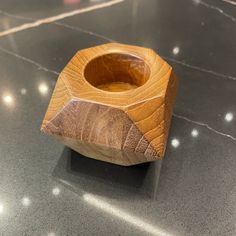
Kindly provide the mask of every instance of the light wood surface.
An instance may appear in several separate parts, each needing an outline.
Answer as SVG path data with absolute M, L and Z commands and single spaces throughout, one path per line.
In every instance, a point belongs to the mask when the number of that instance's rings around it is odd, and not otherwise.
M 115 43 L 111 43 L 79 51 L 70 61 L 61 73 L 58 80 L 51 100 L 42 125 L 41 130 L 47 134 L 51 135 L 76 151 L 88 157 L 121 165 L 132 165 L 140 163 L 162 159 L 164 155 L 171 119 L 173 107 L 176 95 L 178 85 L 178 81 L 173 72 L 171 67 L 151 49 Z

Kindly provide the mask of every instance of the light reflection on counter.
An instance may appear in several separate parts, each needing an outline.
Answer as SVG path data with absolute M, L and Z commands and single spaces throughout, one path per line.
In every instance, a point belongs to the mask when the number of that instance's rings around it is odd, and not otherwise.
M 171 141 L 171 143 L 172 147 L 176 148 L 179 147 L 180 143 L 179 139 L 175 138 L 174 137 Z
M 57 187 L 56 187 L 52 189 L 52 194 L 56 196 L 58 196 L 60 193 L 60 189 Z
M 227 112 L 229 113 L 226 113 L 225 118 L 224 118 L 226 122 L 231 122 L 232 121 L 234 117 L 232 113 L 231 112 Z
M 31 204 L 31 200 L 27 197 L 24 197 L 22 200 L 22 204 L 25 206 L 29 206 Z
M 53 232 L 51 232 L 47 234 L 49 235 L 47 236 L 55 236 L 57 235 Z
M 41 95 L 46 96 L 47 95 L 49 91 L 49 87 L 48 86 L 45 82 L 41 82 L 38 86 L 38 89 Z
M 25 88 L 22 88 L 20 91 L 20 92 L 22 95 L 26 95 L 27 91 Z
M 191 136 L 194 137 L 198 137 L 199 133 L 200 132 L 196 129 L 193 129 L 191 132 Z
M 147 232 L 149 234 L 159 236 L 170 236 L 172 235 L 168 233 L 162 229 L 147 222 L 127 212 L 126 211 L 114 206 L 95 196 L 91 194 L 87 193 L 86 192 L 83 196 L 84 201 L 93 206 L 111 215 L 121 219 L 130 224 L 138 228 L 143 231 Z
M 10 107 L 14 105 L 14 100 L 13 96 L 9 93 L 5 93 L 2 97 L 2 99 L 5 105 L 9 107 Z
M 172 53 L 175 55 L 179 54 L 180 50 L 180 48 L 176 46 L 172 49 Z

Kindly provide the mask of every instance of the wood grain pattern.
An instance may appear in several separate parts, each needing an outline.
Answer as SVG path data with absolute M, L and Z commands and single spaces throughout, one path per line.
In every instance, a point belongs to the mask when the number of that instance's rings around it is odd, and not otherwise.
M 171 120 L 172 112 L 178 86 L 178 82 L 170 66 L 152 50 L 134 46 L 112 43 L 79 51 L 71 60 L 64 69 L 60 75 L 42 125 L 41 130 L 47 134 L 51 135 L 73 149 L 88 157 L 121 165 L 132 165 L 164 158 L 164 154 Z

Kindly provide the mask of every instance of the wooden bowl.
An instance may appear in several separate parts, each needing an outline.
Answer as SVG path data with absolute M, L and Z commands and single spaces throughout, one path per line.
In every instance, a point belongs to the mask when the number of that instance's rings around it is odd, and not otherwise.
M 86 49 L 77 52 L 60 74 L 41 128 L 43 132 L 56 138 L 74 150 L 88 157 L 125 166 L 162 159 L 164 155 L 172 114 L 172 110 L 177 92 L 178 82 L 170 65 L 169 65 L 151 49 L 115 43 L 110 43 Z

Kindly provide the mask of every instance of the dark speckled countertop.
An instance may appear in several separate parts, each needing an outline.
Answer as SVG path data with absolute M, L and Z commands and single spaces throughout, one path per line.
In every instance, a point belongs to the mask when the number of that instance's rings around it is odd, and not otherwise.
M 62 1 L 1 0 L 0 5 L 0 236 L 43 236 L 112 235 L 205 236 L 236 236 L 236 63 L 236 0 L 123 0 L 97 1 L 67 0 Z M 158 166 L 156 162 L 130 167 L 121 167 L 85 158 L 52 139 L 40 133 L 39 129 L 59 73 L 77 50 L 104 43 L 114 41 L 153 48 L 172 65 L 180 80 L 180 85 L 165 157 L 163 161 L 159 182 L 157 181 L 159 172 Z

